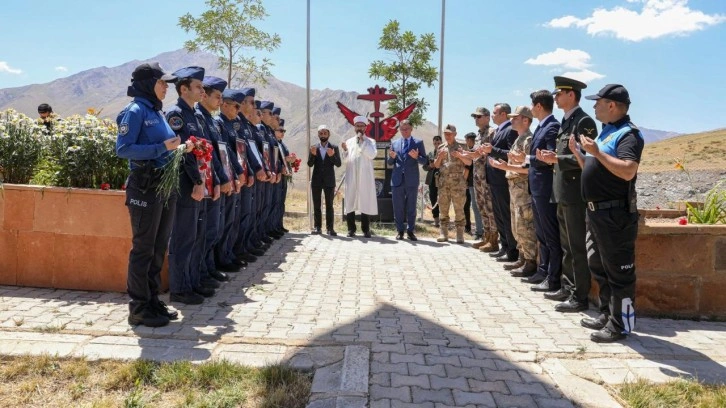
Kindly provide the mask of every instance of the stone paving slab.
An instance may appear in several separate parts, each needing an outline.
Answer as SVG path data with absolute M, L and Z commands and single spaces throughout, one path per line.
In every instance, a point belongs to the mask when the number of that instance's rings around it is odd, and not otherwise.
M 368 240 L 292 234 L 275 243 L 267 255 L 232 277 L 212 298 L 197 306 L 177 305 L 182 319 L 162 328 L 129 327 L 126 322 L 127 300 L 124 294 L 7 287 L 0 286 L 0 353 L 12 355 L 45 351 L 64 356 L 205 360 L 223 358 L 250 364 L 283 362 L 302 369 L 319 371 L 342 361 L 351 346 L 361 354 L 355 360 L 368 362 L 366 406 L 375 407 L 515 406 L 552 407 L 583 405 L 588 401 L 581 390 L 602 395 L 602 406 L 608 406 L 607 391 L 598 384 L 613 385 L 640 377 L 660 382 L 684 376 L 716 382 L 726 376 L 726 323 L 639 318 L 636 333 L 620 344 L 597 344 L 589 341 L 590 331 L 579 326 L 580 318 L 595 315 L 594 308 L 585 313 L 561 314 L 552 310 L 554 305 L 502 270 L 500 264 L 468 245 L 442 244 L 425 238 L 413 243 L 380 236 Z M 323 406 L 361 406 L 360 395 L 336 395 L 310 402 Z

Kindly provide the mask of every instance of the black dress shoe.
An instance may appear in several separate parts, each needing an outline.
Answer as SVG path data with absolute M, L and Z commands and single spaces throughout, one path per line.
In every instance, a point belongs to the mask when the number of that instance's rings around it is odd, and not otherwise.
M 364 237 L 367 238 L 371 238 L 372 236 L 371 232 L 369 231 L 365 232 L 364 233 Z
M 356 232 L 354 231 L 350 231 L 347 233 L 347 237 L 354 237 L 356 236 Z
M 282 238 L 284 234 L 280 232 L 276 231 L 271 231 L 269 234 L 269 236 L 277 240 L 281 239 Z
M 152 308 L 160 315 L 169 319 L 170 320 L 178 320 L 178 311 L 170 310 L 168 307 L 163 301 L 156 299 L 152 304 Z
M 206 287 L 202 285 L 203 286 L 198 286 L 193 288 L 193 291 L 198 294 L 203 296 L 204 297 L 211 297 L 215 294 L 215 290 L 212 288 Z
M 267 236 L 263 236 L 261 239 L 262 242 L 266 244 L 268 244 L 268 248 L 270 243 L 271 244 L 273 241 L 273 239 L 271 237 Z
M 238 260 L 248 262 L 253 262 L 257 260 L 257 257 L 251 253 L 245 252 L 237 257 Z
M 588 309 L 588 301 L 583 302 L 577 301 L 574 297 L 570 297 L 567 301 L 560 303 L 555 306 L 555 311 L 563 313 L 567 313 L 584 311 Z
M 417 241 L 417 239 L 416 235 L 412 232 L 407 232 L 407 236 L 410 241 Z
M 396 236 L 396 240 L 403 240 L 404 238 L 404 233 L 402 232 L 398 232 L 398 234 Z
M 544 298 L 550 300 L 561 302 L 568 300 L 571 296 L 571 294 L 569 290 L 563 287 L 564 288 L 560 288 L 558 291 L 552 292 L 548 292 L 544 294 Z
M 265 252 L 262 250 L 257 248 L 253 248 L 249 250 L 248 253 L 254 256 L 260 256 L 264 255 Z M 249 262 L 251 261 L 249 259 L 245 259 Z
M 192 292 L 187 292 L 183 293 L 170 293 L 170 302 L 177 302 L 192 305 L 202 304 L 204 301 L 204 297 L 196 293 Z
M 500 249 L 498 252 L 491 252 L 490 251 L 489 256 L 493 258 L 497 258 L 502 256 L 506 254 L 506 250 L 501 248 Z
M 550 283 L 549 280 L 544 279 L 541 283 L 540 283 L 529 288 L 533 291 L 540 292 L 549 292 L 557 290 L 561 287 L 555 285 L 555 284 Z
M 232 264 L 237 266 L 238 268 L 241 267 L 245 267 L 248 265 L 247 261 L 246 261 L 242 259 L 234 259 L 236 260 L 232 261 Z
M 200 280 L 200 285 L 207 288 L 216 289 L 220 287 L 221 286 L 219 282 L 219 281 L 216 280 L 210 277 L 205 278 Z
M 217 271 L 230 272 L 238 272 L 240 267 L 233 263 L 229 263 L 231 264 L 225 264 L 217 265 L 216 267 Z M 225 279 L 219 279 L 213 276 L 215 279 L 224 281 L 229 280 L 229 278 Z M 210 271 L 210 275 L 212 275 L 211 273 Z
M 225 282 L 230 280 L 230 279 L 229 275 L 225 273 L 218 270 L 213 270 L 209 272 L 209 274 L 212 278 L 220 282 Z M 238 271 L 238 267 L 234 265 L 231 265 L 234 267 L 234 271 L 237 272 Z
M 499 262 L 513 262 L 517 261 L 518 257 L 506 254 L 496 258 L 496 261 Z
M 546 280 L 546 275 L 540 273 L 536 273 L 528 277 L 524 278 L 521 279 L 522 282 L 530 284 L 538 284 Z
M 284 227 L 281 228 L 281 229 L 284 233 L 288 233 L 290 231 Z
M 332 229 L 329 229 L 327 232 L 328 235 L 331 236 L 336 236 L 338 235 L 337 232 Z
M 313 235 L 317 235 L 321 234 L 321 229 L 319 228 L 314 228 L 311 233 Z
M 597 318 L 590 318 L 588 317 L 581 319 L 580 323 L 582 327 L 588 328 L 594 330 L 599 330 L 603 329 L 606 325 L 608 320 L 608 316 L 604 314 L 600 314 Z
M 600 330 L 591 334 L 590 337 L 591 341 L 598 343 L 610 343 L 618 341 L 626 338 L 626 334 L 615 332 L 606 327 L 605 327 Z
M 153 307 L 148 306 L 141 311 L 141 312 L 129 315 L 128 320 L 129 325 L 135 326 L 137 325 L 141 325 L 149 327 L 160 327 L 168 325 L 170 319 L 166 317 L 159 314 Z

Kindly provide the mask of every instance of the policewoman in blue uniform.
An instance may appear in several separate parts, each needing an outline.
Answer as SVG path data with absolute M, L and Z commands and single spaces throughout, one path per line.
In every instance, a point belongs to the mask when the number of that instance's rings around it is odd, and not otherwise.
M 132 230 L 132 248 L 130 252 L 127 280 L 127 291 L 130 297 L 128 322 L 131 326 L 140 324 L 151 327 L 164 326 L 178 317 L 177 312 L 169 310 L 159 299 L 160 273 L 166 252 L 176 207 L 176 196 L 172 195 L 167 202 L 158 197 L 156 189 L 161 179 L 160 169 L 167 163 L 171 156 L 170 152 L 177 148 L 181 141 L 168 125 L 161 110 L 169 83 L 175 79 L 174 75 L 165 74 L 157 63 L 139 65 L 133 72 L 127 95 L 135 99 L 117 115 L 118 132 L 116 150 L 117 156 L 129 160 L 130 174 L 126 184 L 126 204 L 129 210 Z
M 587 318 L 580 320 L 583 326 L 597 331 L 590 335 L 592 341 L 602 343 L 614 342 L 625 338 L 635 327 L 635 242 L 637 235 L 638 217 L 635 185 L 639 163 L 644 145 L 644 139 L 638 128 L 631 122 L 628 112 L 631 101 L 625 87 L 619 84 L 609 84 L 587 99 L 596 101 L 594 107 L 596 119 L 604 124 L 602 132 L 594 139 L 583 134 L 579 135 L 579 143 L 586 154 L 583 158 L 577 145 L 578 139 L 574 136 L 570 138 L 570 149 L 575 152 L 579 164 L 583 167 L 582 178 L 582 194 L 587 206 L 586 218 L 588 233 L 588 248 L 595 247 L 596 251 L 588 251 L 588 265 L 600 288 L 599 298 L 601 303 L 600 314 L 597 318 Z
M 189 152 L 183 162 L 179 182 L 179 191 L 173 229 L 169 246 L 169 280 L 171 301 L 187 304 L 202 304 L 205 296 L 212 296 L 215 290 L 200 286 L 199 270 L 200 255 L 194 256 L 194 252 L 201 253 L 198 230 L 201 202 L 204 197 L 204 182 L 200 173 L 195 156 Z M 204 119 L 199 111 L 194 108 L 195 104 L 200 101 L 204 92 L 202 81 L 204 77 L 204 68 L 192 66 L 179 69 L 172 74 L 177 77 L 175 85 L 179 98 L 166 114 L 166 119 L 169 126 L 185 143 L 190 136 L 205 137 L 202 125 Z

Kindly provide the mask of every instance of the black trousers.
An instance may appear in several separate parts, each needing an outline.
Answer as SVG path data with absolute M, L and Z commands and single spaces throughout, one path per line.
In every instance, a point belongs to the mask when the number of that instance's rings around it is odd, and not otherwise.
M 127 291 L 131 299 L 129 309 L 132 314 L 139 313 L 150 303 L 157 300 L 160 286 L 160 273 L 166 253 L 175 213 L 177 196 L 173 195 L 166 203 L 157 199 L 155 189 L 144 194 L 135 187 L 134 182 L 130 177 L 127 187 L 126 193 L 132 231 L 132 248 L 130 252 L 127 277 Z
M 562 248 L 560 242 L 560 233 L 559 224 L 557 218 L 557 204 L 551 203 L 549 196 L 540 196 L 532 195 L 532 206 L 535 223 L 535 230 L 539 246 L 539 255 L 540 261 L 537 272 L 545 275 L 552 286 L 559 287 L 561 284 Z
M 604 210 L 587 211 L 588 248 L 591 242 L 597 247 L 597 251 L 588 252 L 588 264 L 592 273 L 600 288 L 601 311 L 609 316 L 607 326 L 611 331 L 623 333 L 630 333 L 635 325 L 635 311 L 634 307 L 636 278 L 635 263 L 635 242 L 637 235 L 638 223 L 638 212 L 631 213 L 627 208 L 612 208 Z
M 574 296 L 578 302 L 587 302 L 591 286 L 591 276 L 587 260 L 585 214 L 586 209 L 584 201 L 574 203 L 558 203 L 557 212 L 557 218 L 559 223 L 560 241 L 563 253 L 562 262 L 562 283 Z
M 429 188 L 429 196 L 432 207 L 433 206 L 437 203 L 438 199 L 438 187 L 434 185 L 430 185 Z M 440 211 L 438 206 L 436 206 L 432 208 L 432 216 L 435 218 L 439 218 Z
M 348 230 L 348 232 L 356 232 L 355 212 L 351 212 L 346 214 L 346 219 Z M 370 219 L 368 214 L 361 213 L 361 228 L 364 233 L 370 232 Z
M 512 231 L 511 223 L 510 196 L 508 185 L 489 185 L 492 197 L 495 220 L 500 239 L 500 245 L 511 258 L 518 258 L 517 243 Z
M 314 214 L 314 227 L 317 229 L 321 228 L 322 222 L 321 196 L 324 192 L 325 199 L 326 215 L 325 213 L 326 223 L 326 229 L 329 231 L 334 229 L 334 212 L 333 203 L 334 187 L 311 186 Z

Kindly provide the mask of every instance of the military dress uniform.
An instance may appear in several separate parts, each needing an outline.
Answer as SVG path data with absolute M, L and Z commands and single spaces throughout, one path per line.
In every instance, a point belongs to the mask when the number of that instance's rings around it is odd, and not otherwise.
M 486 179 L 486 166 L 487 156 L 482 156 L 474 161 L 473 166 L 473 175 L 474 197 L 481 216 L 483 231 L 482 241 L 471 245 L 485 252 L 494 252 L 498 250 L 498 231 L 494 214 L 492 197 L 490 189 Z M 475 141 L 474 149 L 477 149 L 486 143 L 491 144 L 495 132 L 493 128 L 488 126 L 483 129 L 479 129 Z
M 466 192 L 467 186 L 465 175 L 465 165 L 460 159 L 452 156 L 452 153 L 460 149 L 465 149 L 465 145 L 455 142 L 450 145 L 444 142 L 439 148 L 438 152 L 446 152 L 446 157 L 439 168 L 439 172 L 437 180 L 438 192 L 438 201 L 440 212 L 440 227 L 441 235 L 438 240 L 442 242 L 448 241 L 448 229 L 450 220 L 449 213 L 450 206 L 453 204 L 455 215 L 455 223 L 457 235 L 457 243 L 464 243 L 463 237 L 465 220 L 464 211 L 464 206 L 466 199 Z

